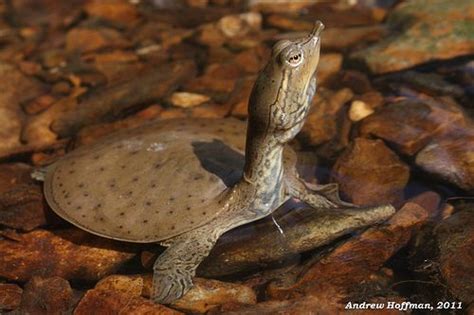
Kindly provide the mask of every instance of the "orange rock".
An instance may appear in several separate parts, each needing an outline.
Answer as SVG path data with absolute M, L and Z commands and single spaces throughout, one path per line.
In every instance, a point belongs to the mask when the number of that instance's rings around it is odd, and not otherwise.
M 258 46 L 253 48 L 247 49 L 240 53 L 236 55 L 233 61 L 243 68 L 243 70 L 248 73 L 257 74 L 267 62 L 270 56 L 271 51 L 268 47 L 263 45 Z
M 136 7 L 128 1 L 120 0 L 109 0 L 105 1 L 99 0 L 94 0 L 87 3 L 84 7 L 85 12 L 90 16 L 98 18 L 114 23 L 121 25 L 123 24 L 128 25 L 132 25 L 136 23 L 138 19 L 138 13 Z
M 403 191 L 408 181 L 410 173 L 408 166 L 401 162 L 397 155 L 384 145 L 383 141 L 379 140 L 370 140 L 362 138 L 356 138 L 353 144 L 342 153 L 336 162 L 333 168 L 333 178 L 339 185 L 341 193 L 354 203 L 362 205 L 373 205 L 396 202 L 401 200 L 403 195 Z
M 236 91 L 228 102 L 232 105 L 232 109 L 231 114 L 236 117 L 241 118 L 246 118 L 248 115 L 248 105 L 249 99 L 255 82 L 256 76 L 251 76 L 243 79 L 239 81 Z
M 310 145 L 319 145 L 332 139 L 336 136 L 338 131 L 336 117 L 338 113 L 344 105 L 346 103 L 352 99 L 353 95 L 352 90 L 345 88 L 336 92 L 320 89 L 313 100 L 313 105 L 307 119 L 299 136 L 306 143 Z
M 121 265 L 135 256 L 133 246 L 95 236 L 89 233 L 74 228 L 52 232 L 43 230 L 36 230 L 25 234 L 9 235 L 3 234 L 4 238 L 0 240 L 0 277 L 16 281 L 26 281 L 36 275 L 46 277 L 57 276 L 67 279 L 74 279 L 86 281 L 96 281 L 107 275 L 116 271 Z
M 149 300 L 138 296 L 133 296 L 117 291 L 107 291 L 100 289 L 92 289 L 87 292 L 79 303 L 74 312 L 75 315 L 104 314 L 117 314 L 121 313 L 125 314 L 129 314 L 172 315 L 178 315 L 183 313 L 176 311 L 159 304 L 156 304 Z
M 20 306 L 20 313 L 29 314 L 63 314 L 71 311 L 73 306 L 74 298 L 72 289 L 67 281 L 59 277 L 45 278 L 37 277 L 33 277 L 25 286 Z
M 26 113 L 32 115 L 37 114 L 43 111 L 48 108 L 56 101 L 55 97 L 49 94 L 45 94 L 36 98 L 31 101 L 27 102 L 23 107 Z
M 352 238 L 335 249 L 312 266 L 292 285 L 282 286 L 273 283 L 268 289 L 270 297 L 280 299 L 297 298 L 303 295 L 313 295 L 340 305 L 344 301 L 350 300 L 350 296 L 360 284 L 370 279 L 372 274 L 378 271 L 388 259 L 407 243 L 420 226 L 428 220 L 430 213 L 416 203 L 406 203 L 386 224 L 370 228 L 361 234 Z
M 40 185 L 31 178 L 31 173 L 33 169 L 28 165 L 20 163 L 13 164 L 0 164 L 0 224 L 7 227 L 28 231 L 46 223 L 46 206 L 43 200 L 43 195 Z
M 109 28 L 74 28 L 67 33 L 66 38 L 66 50 L 69 52 L 80 52 L 82 53 L 95 51 L 104 48 L 123 48 L 131 45 L 122 37 L 121 33 Z
M 329 54 L 322 54 L 320 60 L 317 72 L 317 76 L 318 84 L 324 86 L 326 82 L 330 80 L 333 76 L 339 72 L 341 68 L 343 60 L 343 55 L 336 53 L 331 53 Z
M 394 145 L 396 149 L 405 154 L 409 155 L 413 155 L 428 144 L 435 137 L 440 137 L 467 125 L 467 120 L 462 110 L 456 105 L 446 99 L 434 100 L 436 99 L 426 98 L 428 99 L 404 100 L 389 104 L 362 121 L 359 127 L 359 132 L 361 136 L 369 137 L 369 136 L 381 138 Z
M 0 312 L 4 311 L 13 310 L 17 309 L 19 307 L 21 300 L 23 290 L 17 285 L 13 284 L 1 283 L 0 286 Z

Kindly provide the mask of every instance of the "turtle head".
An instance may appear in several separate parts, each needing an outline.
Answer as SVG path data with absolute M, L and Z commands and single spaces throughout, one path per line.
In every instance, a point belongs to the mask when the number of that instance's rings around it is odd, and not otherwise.
M 270 60 L 258 77 L 251 95 L 249 105 L 249 131 L 271 133 L 276 136 L 279 141 L 286 142 L 292 139 L 300 130 L 307 115 L 316 86 L 315 73 L 319 61 L 320 49 L 320 34 L 325 26 L 318 20 L 313 29 L 306 37 L 294 40 L 281 40 L 274 45 Z

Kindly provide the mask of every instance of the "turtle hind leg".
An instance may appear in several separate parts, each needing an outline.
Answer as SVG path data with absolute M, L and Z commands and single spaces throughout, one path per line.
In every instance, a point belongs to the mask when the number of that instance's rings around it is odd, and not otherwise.
M 152 300 L 157 303 L 164 304 L 169 304 L 180 298 L 192 288 L 193 284 L 192 279 L 196 272 L 198 265 L 206 258 L 216 242 L 218 237 L 212 237 L 212 232 L 208 231 L 206 232 L 199 229 L 188 232 L 174 238 L 167 242 L 168 247 L 157 259 L 154 265 L 153 288 Z

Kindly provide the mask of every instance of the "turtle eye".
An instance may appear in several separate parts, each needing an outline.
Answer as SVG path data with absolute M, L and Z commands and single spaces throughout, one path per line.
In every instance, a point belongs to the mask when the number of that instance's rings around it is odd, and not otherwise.
M 299 65 L 302 61 L 303 60 L 303 56 L 302 52 L 293 52 L 295 53 L 290 53 L 287 58 L 286 61 L 289 65 L 294 67 Z

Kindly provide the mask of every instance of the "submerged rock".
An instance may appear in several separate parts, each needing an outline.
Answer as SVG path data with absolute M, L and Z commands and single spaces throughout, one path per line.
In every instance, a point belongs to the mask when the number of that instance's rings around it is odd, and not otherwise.
M 373 73 L 383 73 L 405 69 L 419 64 L 438 59 L 446 59 L 474 53 L 474 3 L 470 0 L 460 0 L 456 1 L 446 0 L 414 0 L 401 3 L 390 14 L 387 21 L 388 26 L 392 29 L 392 35 L 380 42 L 353 54 L 352 58 L 363 61 Z
M 384 145 L 383 141 L 379 140 L 370 140 L 362 138 L 356 138 L 354 142 L 345 152 L 340 155 L 333 168 L 333 178 L 339 183 L 340 187 L 341 193 L 349 198 L 354 204 L 373 205 L 387 203 L 392 203 L 401 200 L 404 189 L 408 181 L 410 175 L 408 166 L 401 162 L 397 155 Z

